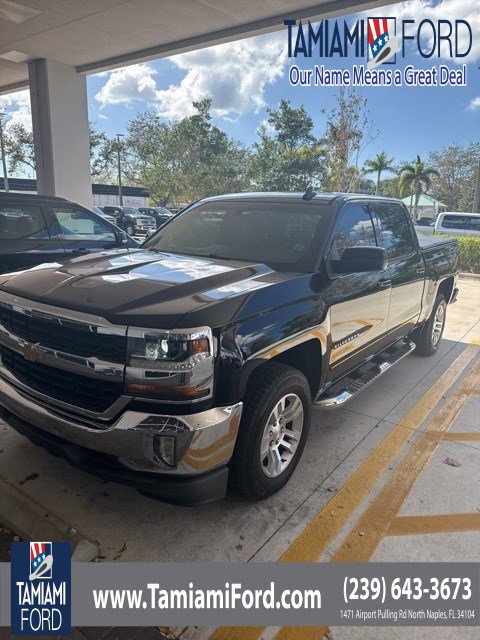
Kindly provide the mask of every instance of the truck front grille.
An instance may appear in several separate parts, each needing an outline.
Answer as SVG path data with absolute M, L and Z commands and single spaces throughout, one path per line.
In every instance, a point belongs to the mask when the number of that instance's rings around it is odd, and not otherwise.
M 55 400 L 94 412 L 103 413 L 123 394 L 123 383 L 97 379 L 72 373 L 43 364 L 29 361 L 22 355 L 0 344 L 0 355 L 3 367 L 16 377 L 19 381 L 31 389 L 50 397 Z
M 39 343 L 44 347 L 83 357 L 94 357 L 108 362 L 124 364 L 126 360 L 126 336 L 98 333 L 87 325 L 74 324 L 66 321 L 50 320 L 16 311 L 9 307 L 0 304 L 0 322 L 4 328 L 16 336 L 34 344 Z

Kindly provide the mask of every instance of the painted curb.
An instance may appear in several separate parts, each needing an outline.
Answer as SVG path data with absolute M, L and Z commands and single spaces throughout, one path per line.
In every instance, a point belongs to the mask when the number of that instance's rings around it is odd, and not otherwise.
M 472 280 L 480 280 L 480 274 L 471 273 L 465 272 L 459 272 L 457 276 L 461 279 Z
M 61 520 L 42 506 L 23 493 L 6 479 L 0 477 L 0 522 L 18 536 L 27 541 L 35 540 L 50 541 L 66 541 L 72 544 L 72 560 L 77 562 L 90 561 L 99 554 L 99 545 L 80 534 L 73 526 L 66 523 Z

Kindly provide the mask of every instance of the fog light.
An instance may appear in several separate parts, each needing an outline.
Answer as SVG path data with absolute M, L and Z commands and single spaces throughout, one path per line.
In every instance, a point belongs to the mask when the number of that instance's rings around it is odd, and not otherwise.
M 155 435 L 153 441 L 153 447 L 154 453 L 158 460 L 169 467 L 174 467 L 176 463 L 175 456 L 175 437 L 169 436 Z

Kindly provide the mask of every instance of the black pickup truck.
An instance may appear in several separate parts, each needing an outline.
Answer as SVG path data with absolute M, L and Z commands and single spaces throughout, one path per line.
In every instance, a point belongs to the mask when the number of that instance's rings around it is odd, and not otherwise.
M 49 451 L 98 476 L 136 487 L 141 493 L 182 505 L 200 504 L 224 497 L 228 479 L 236 490 L 249 499 L 263 499 L 283 487 L 295 470 L 307 440 L 312 402 L 324 407 L 340 406 L 413 350 L 424 357 L 435 353 L 442 337 L 447 304 L 456 300 L 457 241 L 450 239 L 417 238 L 406 208 L 398 200 L 352 195 L 260 193 L 227 195 L 197 202 L 156 232 L 138 250 L 108 251 L 0 278 L 0 415 L 9 425 Z

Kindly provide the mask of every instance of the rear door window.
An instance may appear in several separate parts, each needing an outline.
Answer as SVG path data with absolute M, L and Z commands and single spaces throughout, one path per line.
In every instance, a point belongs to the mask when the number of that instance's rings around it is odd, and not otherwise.
M 415 249 L 411 226 L 407 215 L 403 207 L 395 203 L 385 202 L 372 202 L 370 206 L 372 211 L 376 214 L 380 226 L 382 245 L 386 250 L 389 258 L 394 258 L 406 255 L 412 253 Z
M 469 230 L 473 231 L 480 232 L 480 217 L 472 217 L 468 219 L 467 228 Z
M 7 205 L 5 206 L 0 206 L 0 240 L 40 239 L 48 239 L 49 235 L 41 207 L 16 205 L 12 206 Z
M 107 222 L 83 209 L 64 207 L 53 207 L 52 209 L 56 225 L 55 232 L 59 239 L 72 240 L 90 240 L 115 241 L 115 236 L 113 230 Z

